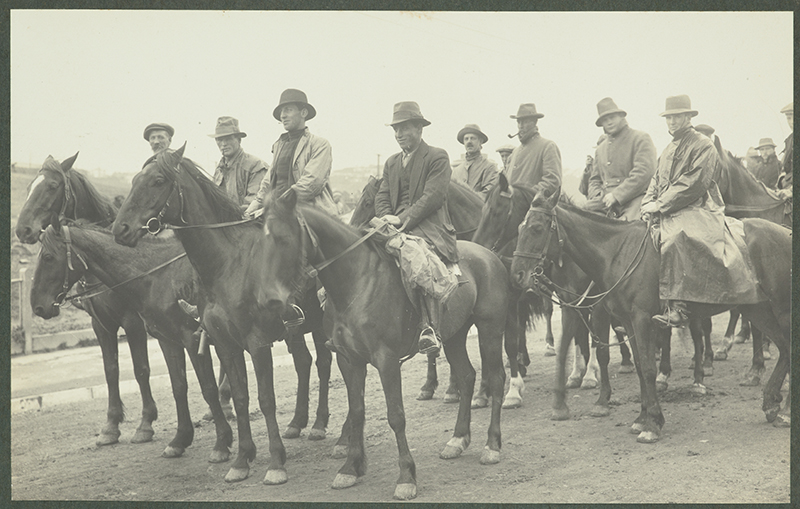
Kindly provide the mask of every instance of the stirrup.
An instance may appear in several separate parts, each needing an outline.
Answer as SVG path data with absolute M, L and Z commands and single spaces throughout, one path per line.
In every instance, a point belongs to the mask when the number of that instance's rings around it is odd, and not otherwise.
M 287 320 L 282 319 L 284 325 L 287 329 L 294 328 L 298 327 L 303 324 L 305 320 L 305 316 L 303 310 L 298 306 L 294 304 L 291 304 L 291 308 L 293 309 L 297 316 L 293 319 Z
M 440 340 L 438 335 L 432 327 L 426 326 L 420 333 L 418 343 L 419 353 L 427 355 L 433 353 L 438 353 L 442 346 L 441 340 Z M 433 342 L 427 341 L 422 343 L 423 335 L 427 338 L 433 337 Z

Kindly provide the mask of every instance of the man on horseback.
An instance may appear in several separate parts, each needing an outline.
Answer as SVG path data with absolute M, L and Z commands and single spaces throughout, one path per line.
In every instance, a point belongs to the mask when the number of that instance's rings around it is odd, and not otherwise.
M 239 204 L 243 211 L 254 201 L 262 180 L 270 167 L 258 157 L 245 153 L 241 146 L 241 140 L 248 135 L 239 129 L 239 124 L 236 118 L 225 116 L 218 118 L 215 133 L 208 136 L 214 138 L 221 153 L 222 157 L 217 166 L 213 177 L 215 184 L 224 189 L 227 195 Z
M 607 137 L 597 148 L 589 181 L 587 208 L 601 210 L 610 216 L 634 221 L 639 218 L 639 209 L 646 190 L 655 172 L 656 162 L 656 150 L 651 138 L 647 133 L 631 129 L 628 125 L 625 111 L 618 108 L 612 98 L 608 97 L 597 103 L 598 117 L 595 124 L 602 127 Z
M 534 102 L 519 105 L 517 114 L 509 117 L 517 120 L 518 130 L 521 145 L 513 151 L 507 170 L 507 174 L 510 185 L 520 184 L 533 188 L 536 193 L 543 191 L 548 196 L 553 194 L 561 185 L 562 172 L 560 151 L 553 141 L 542 138 L 539 134 L 537 123 L 544 115 L 537 112 Z
M 759 302 L 756 281 L 749 258 L 740 242 L 735 239 L 725 223 L 724 205 L 712 177 L 714 169 L 720 164 L 718 153 L 712 142 L 692 128 L 691 119 L 699 113 L 692 109 L 690 99 L 686 94 L 666 98 L 666 110 L 659 115 L 664 117 L 673 139 L 660 156 L 657 169 L 642 202 L 641 211 L 643 219 L 648 220 L 652 217 L 654 228 L 658 228 L 660 240 L 657 244 L 661 252 L 659 287 L 659 297 L 668 303 L 666 312 L 652 317 L 654 322 L 664 327 L 683 327 L 688 321 L 687 302 L 715 304 L 745 304 Z
M 783 153 L 782 168 L 782 172 L 778 180 L 777 187 L 781 197 L 791 199 L 792 195 L 793 167 L 793 101 L 780 110 L 785 115 L 791 131 L 785 141 L 785 147 Z
M 457 140 L 464 145 L 466 152 L 465 157 L 453 170 L 451 179 L 465 185 L 485 198 L 488 191 L 496 182 L 498 177 L 498 172 L 496 164 L 489 160 L 487 156 L 481 153 L 482 145 L 488 141 L 488 136 L 482 132 L 477 124 L 468 124 L 457 133 Z
M 762 138 L 756 148 L 759 153 L 759 164 L 755 166 L 751 172 L 755 178 L 766 185 L 770 189 L 776 189 L 778 179 L 781 172 L 781 165 L 775 152 L 775 145 L 771 138 Z
M 145 128 L 143 136 L 145 140 L 149 142 L 151 148 L 154 154 L 162 150 L 169 148 L 174 134 L 174 128 L 165 123 L 151 123 Z
M 496 150 L 499 154 L 501 158 L 502 164 L 502 169 L 499 171 L 505 172 L 508 168 L 509 163 L 511 154 L 514 150 L 514 146 L 510 144 L 505 144 L 507 145 L 503 145 Z
M 429 146 L 422 139 L 422 129 L 431 123 L 423 117 L 417 102 L 406 101 L 395 104 L 391 123 L 386 124 L 393 127 L 396 139 L 402 151 L 389 157 L 384 166 L 383 179 L 375 198 L 375 214 L 402 231 L 423 238 L 438 256 L 446 262 L 454 263 L 458 261 L 455 230 L 451 223 L 446 201 L 448 185 L 452 172 L 446 150 Z M 421 330 L 419 338 L 419 352 L 425 354 L 437 352 L 441 347 L 440 329 L 443 303 L 420 291 Z
M 594 161 L 594 157 L 591 155 L 587 155 L 585 167 L 580 181 L 578 191 L 585 197 L 587 197 L 589 189 L 589 180 L 592 172 Z M 597 149 L 603 142 L 607 138 L 607 134 L 602 134 L 598 139 L 596 145 L 592 148 Z
M 332 152 L 330 143 L 324 138 L 311 134 L 305 123 L 316 116 L 316 109 L 308 103 L 306 93 L 296 89 L 287 89 L 281 94 L 278 106 L 273 110 L 273 117 L 281 123 L 286 131 L 272 146 L 273 160 L 272 167 L 267 170 L 267 177 L 262 180 L 255 198 L 244 212 L 249 216 L 261 208 L 268 193 L 274 189 L 279 195 L 291 188 L 295 190 L 299 202 L 315 206 L 333 215 L 337 215 L 337 209 L 329 182 L 332 163 Z

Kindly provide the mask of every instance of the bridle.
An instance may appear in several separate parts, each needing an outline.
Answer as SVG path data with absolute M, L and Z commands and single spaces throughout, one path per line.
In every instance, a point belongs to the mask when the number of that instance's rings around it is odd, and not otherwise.
M 509 187 L 507 192 L 500 191 L 499 196 L 503 198 L 508 199 L 509 203 L 509 208 L 508 213 L 505 218 L 499 231 L 499 235 L 491 247 L 491 251 L 495 253 L 499 252 L 500 245 L 500 241 L 503 240 L 503 232 L 505 232 L 513 212 L 513 196 L 514 192 L 513 187 Z
M 72 253 L 73 249 L 71 239 L 69 228 L 66 224 L 60 227 L 63 232 L 64 242 L 66 246 L 66 269 L 64 279 L 62 286 L 62 290 L 56 297 L 55 302 L 55 306 L 58 307 L 63 303 L 67 296 L 70 287 L 69 280 L 70 271 L 75 271 L 72 261 Z M 75 256 L 80 260 L 83 265 L 85 270 L 88 271 L 88 266 L 84 258 L 76 251 Z
M 524 251 L 515 250 L 512 256 L 537 260 L 537 265 L 533 268 L 534 285 L 536 286 L 537 292 L 544 297 L 545 293 L 541 291 L 543 287 L 548 290 L 553 290 L 540 284 L 539 278 L 547 278 L 544 275 L 544 267 L 547 260 L 547 255 L 554 232 L 559 246 L 559 252 L 563 245 L 563 237 L 557 219 L 555 208 L 549 209 L 538 207 L 531 207 L 527 214 L 534 212 L 539 212 L 551 217 L 550 226 L 547 231 L 544 244 L 540 253 L 531 253 Z M 522 225 L 525 225 L 527 221 L 523 221 Z

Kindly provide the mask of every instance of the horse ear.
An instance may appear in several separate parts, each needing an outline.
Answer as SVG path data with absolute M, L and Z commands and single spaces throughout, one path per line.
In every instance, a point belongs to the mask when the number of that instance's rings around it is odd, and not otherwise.
M 59 218 L 57 214 L 54 213 L 51 215 L 51 219 L 50 223 L 55 233 L 60 233 L 61 229 L 61 223 Z
M 184 142 L 184 143 L 175 153 L 178 158 L 182 160 L 185 150 L 187 142 Z
M 500 173 L 499 176 L 498 183 L 502 192 L 507 192 L 509 185 L 508 180 L 505 175 L 504 173 Z
M 74 163 L 78 156 L 79 152 L 75 152 L 77 153 L 73 156 L 63 161 L 60 165 L 63 172 L 65 173 L 71 169 Z
M 550 197 L 547 198 L 546 202 L 549 208 L 554 208 L 558 203 L 558 202 L 560 195 L 561 190 L 560 185 L 553 193 Z
M 293 210 L 296 206 L 297 200 L 297 196 L 295 191 L 290 187 L 289 189 L 279 196 L 277 202 L 288 209 Z

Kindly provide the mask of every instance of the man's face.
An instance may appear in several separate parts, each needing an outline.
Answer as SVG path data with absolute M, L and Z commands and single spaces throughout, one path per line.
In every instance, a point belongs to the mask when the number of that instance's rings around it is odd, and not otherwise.
M 463 136 L 463 143 L 465 147 L 466 154 L 471 156 L 480 152 L 482 148 L 482 143 L 479 136 L 473 133 L 468 133 Z
M 524 138 L 536 127 L 538 122 L 538 118 L 534 117 L 526 117 L 517 119 L 518 130 L 520 139 Z
M 504 169 L 508 166 L 508 161 L 510 160 L 511 152 L 501 152 L 500 155 Z
M 230 158 L 238 152 L 241 144 L 241 139 L 239 136 L 231 134 L 226 136 L 216 138 L 215 140 L 220 151 L 223 157 Z
M 305 108 L 299 108 L 297 104 L 286 104 L 281 110 L 280 116 L 283 126 L 286 131 L 294 131 L 303 128 L 305 125 L 305 120 L 308 114 L 308 110 Z
M 666 122 L 669 132 L 673 134 L 679 130 L 689 125 L 691 117 L 688 113 L 680 113 L 682 114 L 666 115 L 665 118 Z
M 785 113 L 788 124 L 793 131 L 793 111 L 791 111 L 786 113 Z
M 411 121 L 407 121 L 394 125 L 395 137 L 401 149 L 405 152 L 413 152 L 419 144 L 421 140 L 423 126 L 419 123 Z
M 605 133 L 611 135 L 615 134 L 622 128 L 623 124 L 623 115 L 619 113 L 612 113 L 614 114 L 605 115 L 600 121 Z
M 765 160 L 771 155 L 775 155 L 775 151 L 774 147 L 768 146 L 763 146 L 765 147 L 760 147 L 758 150 L 761 157 Z
M 153 152 L 155 153 L 165 149 L 169 148 L 171 141 L 171 137 L 166 130 L 154 130 L 149 132 L 148 141 L 150 145 Z

